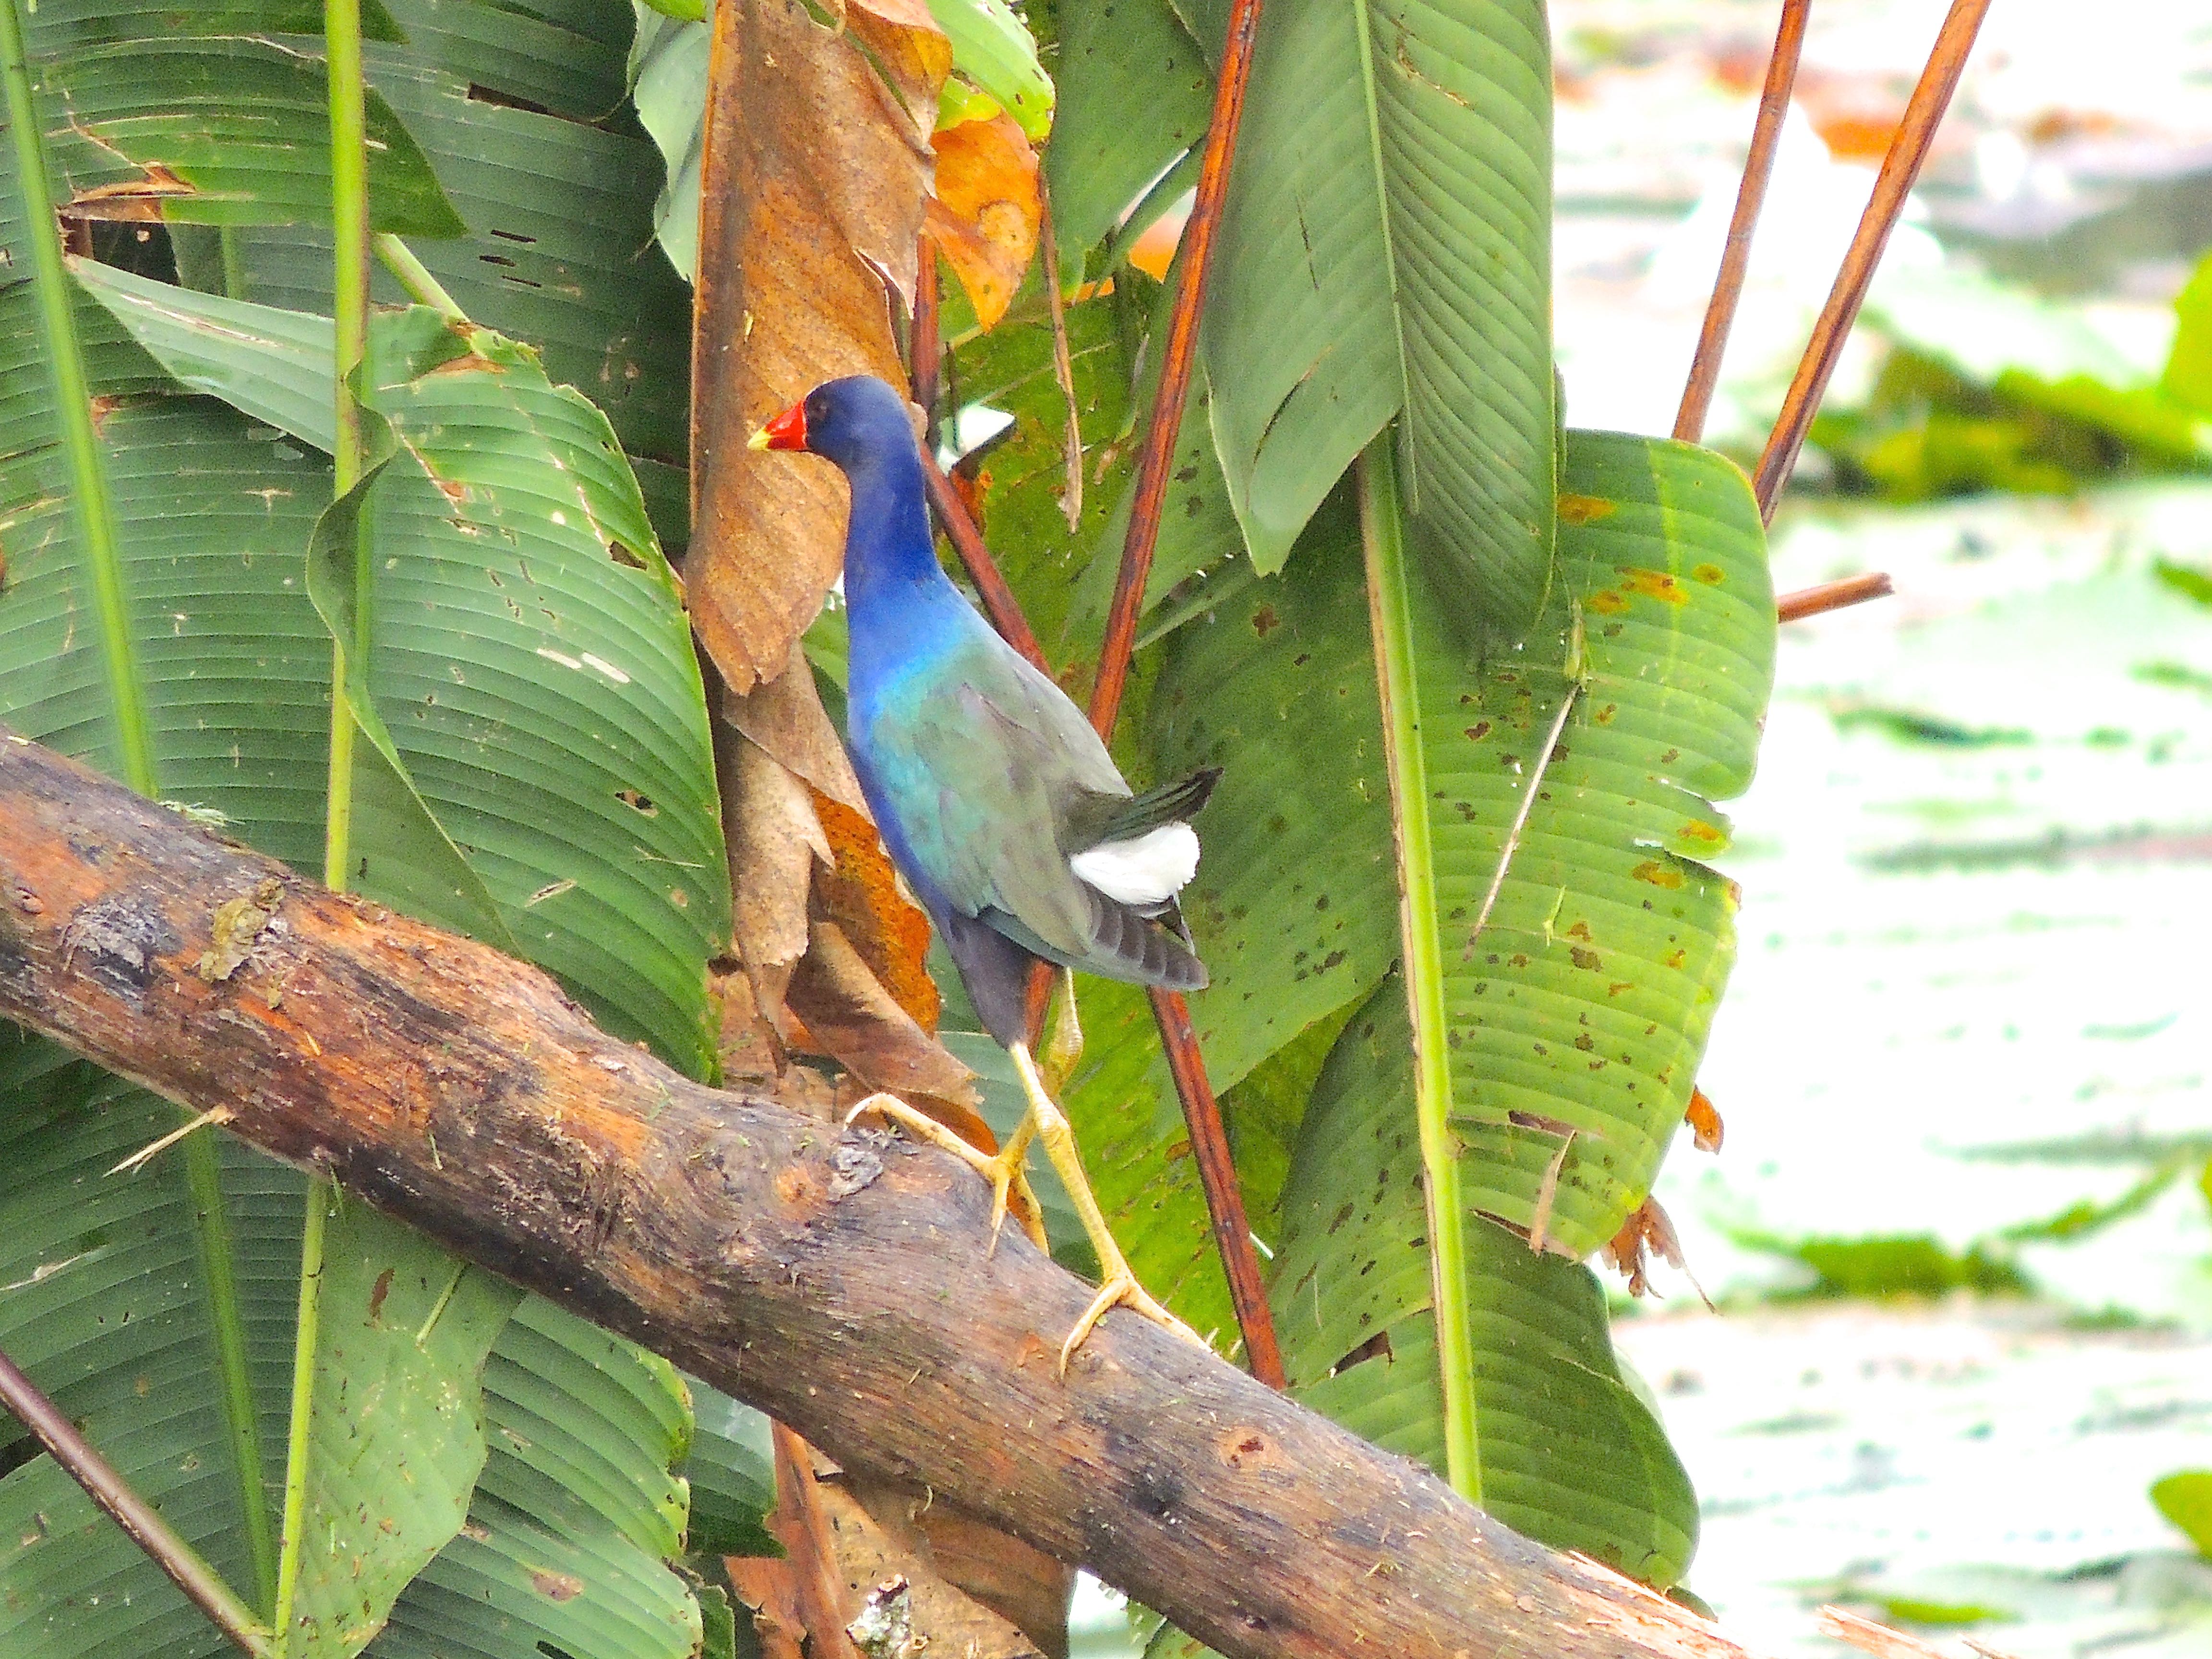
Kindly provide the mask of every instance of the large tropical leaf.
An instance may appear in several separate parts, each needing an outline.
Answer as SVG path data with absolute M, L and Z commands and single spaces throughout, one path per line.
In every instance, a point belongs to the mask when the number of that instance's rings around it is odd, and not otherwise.
M 0 1303 L 0 1347 L 33 1376 L 131 1484 L 234 1584 L 251 1584 L 238 1481 L 216 1387 L 213 1322 L 186 1186 L 175 1153 L 132 1174 L 109 1175 L 110 1168 L 175 1127 L 174 1108 L 39 1041 L 0 1027 L 0 1271 L 11 1288 Z M 0 1483 L 0 1650 L 23 1659 L 92 1659 L 121 1651 L 206 1656 L 230 1650 L 222 1637 L 48 1455 L 31 1455 L 21 1426 L 5 1419 L 12 1469 Z M 291 1171 L 243 1157 L 229 1161 L 225 1185 L 229 1205 L 275 1224 L 236 1225 L 236 1264 L 263 1419 L 281 1445 L 302 1182 Z
M 440 700 L 450 703 L 474 671 L 474 702 L 450 719 L 453 738 L 440 806 L 453 821 L 517 811 L 497 773 L 539 744 L 576 746 L 577 733 L 561 730 L 560 703 L 598 735 L 604 752 L 624 752 L 623 766 L 664 769 L 659 785 L 634 775 L 615 787 L 631 797 L 590 804 L 622 830 L 603 843 L 605 878 L 578 869 L 579 844 L 562 849 L 569 878 L 586 889 L 611 886 L 613 902 L 635 909 L 640 885 L 662 896 L 644 902 L 648 930 L 659 927 L 665 951 L 690 963 L 668 975 L 673 1002 L 640 1007 L 673 1058 L 700 1066 L 705 1049 L 702 1019 L 692 1009 L 705 957 L 719 945 L 721 868 L 704 739 L 704 716 L 680 616 L 637 498 L 603 420 L 580 398 L 549 386 L 526 356 L 486 335 L 473 352 L 419 317 L 397 319 L 397 343 L 380 339 L 379 360 L 398 368 L 375 388 L 389 397 L 391 422 L 406 447 L 396 465 L 422 496 L 392 501 L 385 529 L 395 545 L 422 556 L 421 544 L 451 538 L 444 559 L 422 557 L 429 571 L 484 588 L 506 575 L 507 592 L 539 601 L 535 617 L 495 597 L 471 609 L 465 598 L 380 566 L 382 599 L 405 612 L 446 605 L 444 650 L 431 650 Z M 74 316 L 104 408 L 100 434 L 108 492 L 115 504 L 138 676 L 154 710 L 156 772 L 168 796 L 224 817 L 229 829 L 304 865 L 319 862 L 322 756 L 327 719 L 328 637 L 305 598 L 307 534 L 330 490 L 330 468 L 307 444 L 208 398 L 186 395 L 121 332 L 105 309 L 78 298 Z M 92 1164 L 84 1161 L 73 1210 L 56 1212 L 66 1237 L 40 1231 L 36 1212 L 0 1196 L 9 1233 L 34 1255 L 27 1276 L 35 1282 L 87 1261 L 82 1242 L 100 1232 L 97 1207 L 110 1190 L 145 1207 L 149 1194 L 166 1192 L 159 1227 L 142 1230 L 170 1274 L 172 1296 L 185 1291 L 184 1331 L 203 1350 L 191 1370 L 145 1371 L 132 1345 L 159 1331 L 158 1320 L 140 1325 L 139 1292 L 161 1293 L 161 1275 L 140 1275 L 110 1297 L 96 1284 L 67 1340 L 37 1362 L 33 1374 L 50 1388 L 65 1390 L 74 1378 L 129 1377 L 109 1398 L 135 1401 L 96 1424 L 95 1439 L 157 1496 L 189 1474 L 193 1495 L 169 1510 L 234 1580 L 245 1584 L 237 1473 L 221 1422 L 207 1334 L 229 1320 L 242 1328 L 261 1442 L 281 1443 L 289 1389 L 299 1256 L 300 1182 L 291 1173 L 239 1150 L 226 1157 L 238 1291 L 234 1311 L 195 1307 L 204 1281 L 191 1204 L 175 1189 L 172 1152 L 140 1174 L 87 1194 Z M 0 292 L 0 423 L 8 435 L 0 492 L 21 540 L 10 539 L 9 587 L 0 597 L 0 705 L 12 724 L 111 765 L 107 695 L 99 642 L 84 623 L 91 610 L 70 498 L 75 487 L 55 443 L 51 392 L 27 283 Z M 95 1522 L 70 1490 L 40 1486 L 57 1475 L 49 1463 L 33 1459 L 13 1492 L 29 1507 L 15 1536 L 27 1540 L 3 1566 L 9 1615 L 56 1652 L 111 1652 L 145 1638 L 157 1651 L 192 1652 L 213 1635 L 168 1588 L 104 1522 Z M 689 1653 L 694 1643 L 696 1612 L 683 1584 L 664 1565 L 673 1547 L 620 1516 L 592 1524 L 609 1496 L 599 1488 L 572 1498 L 570 1538 L 586 1538 L 597 1523 L 606 1538 L 581 1545 L 593 1564 L 589 1579 L 617 1584 L 615 1624 L 597 1640 L 571 1645 L 617 1656 Z M 82 1066 L 64 1066 L 42 1044 L 25 1050 L 39 1087 L 11 1076 L 0 1089 L 0 1137 L 33 1151 L 42 1110 L 65 1139 L 98 1127 L 97 1111 L 127 1106 L 132 1115 L 112 1136 L 129 1145 L 88 1147 L 101 1169 L 174 1124 L 173 1111 Z M 557 658 L 571 654 L 558 635 L 560 612 L 596 617 L 617 649 L 549 663 L 531 649 L 499 672 L 473 664 L 465 649 L 471 635 L 517 627 L 537 628 Z M 361 1497 L 375 1517 L 436 1547 L 438 1527 L 459 1523 L 450 1501 L 443 1520 L 420 1527 L 397 1509 L 427 1473 L 382 1455 L 352 1471 L 368 1480 Z M 540 1502 L 512 1528 L 475 1519 L 463 1538 L 502 1550 L 538 1596 L 566 1604 L 568 1577 L 533 1577 L 530 1568 L 547 1553 L 534 1516 L 555 1512 Z M 349 1295 L 325 1293 L 325 1359 L 338 1358 L 348 1317 L 402 1297 L 378 1269 Z M 538 912 L 539 955 L 557 955 L 572 921 L 544 908 L 569 891 L 556 881 L 525 888 L 526 872 L 510 871 L 509 906 Z M 580 1373 L 541 1407 L 544 1416 L 579 1425 L 597 1441 L 623 1430 L 621 1412 L 586 1413 Z M 364 1571 L 380 1580 L 358 1620 L 346 1616 L 337 1647 L 358 1645 L 409 1563 L 370 1563 Z M 602 941 L 591 940 L 568 966 L 580 993 L 617 1012 L 627 993 L 616 982 L 586 987 L 607 960 Z M 325 415 L 331 396 L 326 343 L 313 368 L 320 386 L 312 397 L 294 396 L 296 426 Z M 26 268 L 21 212 L 11 189 L 5 198 L 7 244 L 15 267 Z M 40 1516 L 82 1521 L 61 1548 L 39 1550 Z M 564 789 L 580 780 L 548 751 L 529 781 Z M 361 1396 L 343 1386 L 323 1390 L 325 1409 L 356 1407 L 355 1428 L 370 1428 Z M 593 708 L 590 686 L 641 687 L 644 702 L 629 706 L 611 690 Z M 434 1350 L 447 1315 L 410 1327 L 405 1347 L 425 1328 Z M 301 1606 L 313 1618 L 324 1600 L 310 1573 Z M 417 389 L 413 380 L 441 367 L 448 385 Z M 454 783 L 482 772 L 486 787 L 466 797 Z M 541 679 L 555 692 L 550 705 L 529 702 Z M 417 754 L 430 757 L 438 746 L 407 732 Z M 666 849 L 653 837 L 668 832 L 672 817 L 678 827 Z M 465 1309 L 465 1280 L 447 1313 Z M 347 1376 L 366 1387 L 374 1374 L 364 1368 Z M 506 550 L 488 559 L 477 544 L 489 542 Z M 465 1470 L 448 1494 L 467 1495 Z M 202 1422 L 178 1408 L 197 1401 Z M 608 1370 L 605 1358 L 593 1358 L 593 1376 Z M 661 1457 L 664 1508 L 670 1482 Z M 425 711 L 417 727 L 437 728 Z M 202 1470 L 228 1484 L 219 1492 Z M 664 859 L 672 848 L 683 867 Z M 448 1385 L 466 1389 L 458 1372 Z
M 582 0 L 519 9 L 483 0 L 397 0 L 391 9 L 406 40 L 367 47 L 368 82 L 418 142 L 468 233 L 413 250 L 472 320 L 539 349 L 552 380 L 579 387 L 605 411 L 638 469 L 660 532 L 673 550 L 688 538 L 682 472 L 688 452 L 690 295 L 654 240 L 655 201 L 665 180 L 661 158 L 623 99 L 632 23 L 624 7 Z M 301 230 L 255 229 L 242 237 L 246 297 L 307 313 L 327 308 L 331 254 L 326 235 Z M 387 304 L 408 297 L 380 272 L 374 294 Z
M 1567 434 L 1559 580 L 1546 624 L 1521 647 L 1473 655 L 1431 605 L 1411 607 L 1411 685 L 1393 688 L 1418 710 L 1419 783 L 1399 782 L 1407 860 L 1428 848 L 1434 906 L 1414 919 L 1416 997 L 1437 999 L 1459 1169 L 1469 1208 L 1545 1234 L 1577 1259 L 1604 1245 L 1644 1197 L 1686 1107 L 1714 1009 L 1733 959 L 1735 885 L 1705 862 L 1728 847 L 1727 821 L 1711 804 L 1748 786 L 1771 681 L 1776 625 L 1760 521 L 1747 482 L 1731 462 L 1687 445 L 1613 434 Z M 1474 928 L 1503 858 L 1506 872 L 1486 926 Z M 1545 740 L 1570 694 L 1576 701 L 1548 757 Z M 1580 675 L 1568 678 L 1571 635 L 1579 641 Z M 1508 835 L 1524 804 L 1530 810 L 1509 856 Z
M 452 1256 L 416 1231 L 359 1203 L 339 1200 L 326 1226 L 302 1534 L 317 1545 L 303 1551 L 294 1612 L 301 1651 L 311 1656 L 356 1654 L 384 1624 L 395 1598 L 460 1528 L 487 1454 L 480 1378 L 489 1350 L 522 1297 L 518 1289 Z
M 464 1528 L 401 1595 L 388 1626 L 367 1650 L 377 1659 L 542 1659 L 548 1652 L 613 1659 L 691 1659 L 701 1642 L 700 1609 L 672 1564 L 684 1548 L 686 1488 L 675 1472 L 690 1443 L 691 1418 L 683 1381 L 667 1363 L 532 1296 L 516 1310 L 484 1369 L 483 1389 L 490 1451 Z
M 1302 526 L 1350 461 L 1397 412 L 1413 550 L 1453 610 L 1514 635 L 1534 620 L 1546 591 L 1552 550 L 1555 394 L 1550 347 L 1550 72 L 1547 19 L 1539 0 L 1291 0 L 1264 13 L 1202 339 L 1223 469 L 1257 568 L 1278 568 Z
M 1414 1125 L 1412 1043 L 1403 986 L 1386 981 L 1343 1031 L 1313 1093 L 1285 1193 L 1270 1296 L 1294 1395 L 1367 1438 L 1442 1471 L 1445 1466 L 1444 1394 L 1438 1370 L 1432 1273 L 1419 1145 Z M 1679 1581 L 1694 1549 L 1698 1513 L 1688 1481 L 1651 1412 L 1625 1381 L 1612 1352 L 1603 1294 L 1588 1267 L 1534 1251 L 1510 1231 L 1470 1213 L 1468 1279 L 1481 1504 L 1504 1523 L 1557 1548 L 1578 1550 L 1662 1588 Z
M 1166 0 L 1068 0 L 1059 8 L 1059 106 L 1045 163 L 1062 259 L 1075 260 L 1098 244 L 1176 160 L 1199 143 L 1209 121 L 1213 82 L 1197 43 Z
M 702 691 L 682 616 L 637 491 L 603 416 L 575 392 L 550 385 L 528 353 L 482 330 L 461 336 L 419 307 L 376 322 L 370 404 L 387 419 L 401 453 L 372 495 L 381 562 L 370 679 L 392 741 L 436 818 L 468 854 L 524 952 L 564 975 L 614 1029 L 651 1036 L 679 1063 L 700 1070 L 711 1054 L 702 966 L 727 937 L 726 894 Z M 319 448 L 333 442 L 328 319 L 161 285 L 87 264 L 78 276 L 185 384 L 209 390 Z M 275 695 L 313 697 L 296 679 Z
M 48 141 L 77 211 L 90 216 L 233 225 L 328 222 L 330 206 L 327 79 L 320 58 L 272 40 L 220 33 L 224 24 L 254 26 L 250 15 L 204 16 L 196 33 L 179 33 L 173 14 L 101 7 L 96 18 L 68 3 L 33 10 L 26 42 L 48 117 Z M 463 228 L 423 154 L 388 104 L 373 94 L 368 105 L 372 214 L 377 228 L 429 236 L 457 235 Z

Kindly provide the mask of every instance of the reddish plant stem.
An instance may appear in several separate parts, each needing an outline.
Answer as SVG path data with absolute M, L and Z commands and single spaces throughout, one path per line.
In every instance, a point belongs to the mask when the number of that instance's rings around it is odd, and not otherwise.
M 931 453 L 923 452 L 922 463 L 929 500 L 983 603 L 985 611 L 1000 635 L 1031 663 L 1049 674 L 1039 643 L 1010 586 L 999 572 L 981 533 Z
M 1215 236 L 1224 209 L 1261 11 L 1261 0 L 1233 0 L 1192 213 L 1184 229 L 1180 253 L 1183 273 L 1170 319 L 1157 397 L 1137 469 L 1135 494 L 1091 705 L 1091 723 L 1109 741 L 1126 684 L 1182 417 L 1195 362 L 1200 316 Z
M 1883 162 L 1875 185 L 1753 475 L 1754 491 L 1764 519 L 1770 521 L 1842 349 L 1859 312 L 1883 250 L 1929 153 L 1936 131 L 1945 114 L 1985 13 L 1990 0 L 1954 0 Z
M 1181 281 L 1170 314 L 1158 391 L 1137 470 L 1135 495 L 1089 710 L 1094 728 L 1109 743 L 1127 683 L 1182 417 L 1195 362 L 1200 317 L 1216 233 L 1224 210 L 1261 12 L 1261 0 L 1233 0 L 1192 214 L 1182 235 Z M 1277 1389 L 1285 1386 L 1279 1351 L 1226 1133 L 1182 998 L 1155 989 L 1151 1000 L 1186 1120 L 1211 1221 L 1252 1375 Z
M 1285 1374 L 1232 1158 L 1184 996 L 1179 993 L 1153 987 L 1149 993 L 1166 1057 L 1190 1128 L 1193 1155 L 1207 1200 L 1212 1230 L 1237 1313 L 1249 1372 L 1255 1378 L 1279 1390 L 1285 1387 Z
M 941 351 L 940 315 L 938 259 L 934 240 L 926 230 L 919 237 L 915 299 L 909 336 L 909 370 L 913 396 L 925 416 L 925 446 L 935 442 Z
M 1747 269 L 1753 233 L 1763 205 L 1802 52 L 1810 0 L 1784 0 L 1774 47 L 1767 69 L 1753 132 L 1720 265 L 1673 431 L 1675 439 L 1695 443 L 1701 439 Z
M 1889 574 L 1877 572 L 1848 578 L 1782 595 L 1777 601 L 1778 619 L 1785 623 L 1890 595 L 1894 590 Z
M 106 1513 L 222 1634 L 243 1652 L 261 1659 L 268 1653 L 266 1633 L 222 1579 L 83 1437 L 66 1415 L 5 1354 L 0 1354 L 0 1400 L 103 1512 Z

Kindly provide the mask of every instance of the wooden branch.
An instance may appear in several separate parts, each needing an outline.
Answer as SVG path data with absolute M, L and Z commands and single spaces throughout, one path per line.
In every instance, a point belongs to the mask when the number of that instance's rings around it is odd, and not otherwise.
M 1591 1563 L 1542 1550 L 1464 1503 L 1425 1469 L 1375 1449 L 1144 1319 L 1110 1314 L 1060 1378 L 1056 1352 L 1092 1292 L 1010 1229 L 990 1252 L 986 1188 L 954 1159 L 883 1134 L 832 1128 L 765 1099 L 703 1088 L 592 1028 L 547 976 L 477 945 L 324 890 L 24 739 L 0 731 L 0 1012 L 191 1107 L 232 1106 L 234 1132 L 280 1158 L 319 1170 L 463 1255 L 669 1357 L 802 1433 L 848 1469 L 909 1483 L 1104 1577 L 1230 1656 L 1330 1659 L 1354 1648 L 1403 1659 L 1628 1659 L 1629 1655 L 1744 1659 L 1711 1625 Z M 279 908 L 233 972 L 209 953 L 217 908 L 280 882 Z

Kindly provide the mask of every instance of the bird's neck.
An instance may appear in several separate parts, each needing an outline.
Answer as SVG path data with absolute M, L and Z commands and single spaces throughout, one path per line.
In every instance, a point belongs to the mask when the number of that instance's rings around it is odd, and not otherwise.
M 918 457 L 908 445 L 897 451 L 870 456 L 848 468 L 851 500 L 844 563 L 847 602 L 855 613 L 910 599 L 917 586 L 926 591 L 950 584 L 939 564 L 927 520 L 922 471 Z

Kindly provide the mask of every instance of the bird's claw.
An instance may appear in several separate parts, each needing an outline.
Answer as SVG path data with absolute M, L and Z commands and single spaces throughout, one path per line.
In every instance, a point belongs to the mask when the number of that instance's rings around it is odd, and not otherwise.
M 1059 1373 L 1064 1379 L 1070 1359 L 1108 1311 L 1118 1305 L 1127 1308 L 1210 1352 L 1209 1346 L 1188 1326 L 1175 1316 L 1141 1286 L 1124 1264 L 1119 1271 L 1109 1275 L 1063 1343 L 1059 1359 Z
M 1041 1249 L 1048 1248 L 1042 1224 L 1042 1209 L 1025 1173 L 1026 1152 L 1031 1135 L 1027 1123 L 997 1154 L 985 1154 L 944 1125 L 892 1095 L 879 1092 L 864 1098 L 848 1111 L 844 1121 L 849 1126 L 864 1114 L 874 1114 L 967 1164 L 992 1186 L 991 1242 L 987 1255 L 994 1252 L 1005 1220 L 1018 1197 L 1019 1218 L 1024 1231 Z

